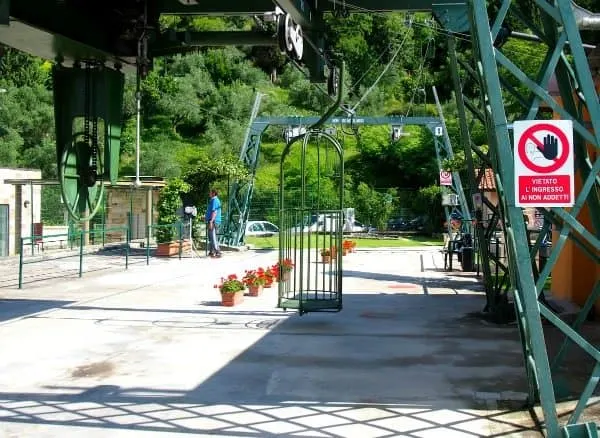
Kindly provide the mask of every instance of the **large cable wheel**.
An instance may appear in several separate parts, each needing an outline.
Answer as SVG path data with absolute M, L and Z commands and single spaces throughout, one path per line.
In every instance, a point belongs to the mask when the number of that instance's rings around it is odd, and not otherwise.
M 304 48 L 303 39 L 303 34 L 301 26 L 294 23 L 290 15 L 286 14 L 280 16 L 278 20 L 278 39 L 280 51 L 285 54 L 296 60 L 302 60 Z
M 94 140 L 88 141 L 89 136 L 84 133 L 78 133 L 73 136 L 73 142 L 63 151 L 59 168 L 59 176 L 63 202 L 72 218 L 77 221 L 88 221 L 97 213 L 102 203 L 104 191 L 103 173 L 104 169 L 102 160 L 103 154 L 98 151 L 98 146 L 93 146 Z M 96 153 L 93 152 L 96 147 Z

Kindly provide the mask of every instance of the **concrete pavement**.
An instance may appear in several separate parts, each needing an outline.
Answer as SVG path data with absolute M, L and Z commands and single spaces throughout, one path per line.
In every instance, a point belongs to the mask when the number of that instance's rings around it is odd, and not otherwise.
M 276 290 L 267 290 L 260 298 L 247 297 L 240 307 L 222 308 L 214 285 L 221 276 L 276 262 L 276 252 L 229 253 L 222 259 L 197 258 L 137 264 L 125 272 L 114 268 L 87 274 L 81 279 L 52 279 L 22 289 L 0 288 L 0 437 L 81 437 L 92 438 L 208 436 L 239 437 L 287 436 L 292 437 L 539 437 L 527 412 L 518 411 L 525 399 L 526 385 L 520 345 L 515 326 L 495 326 L 475 317 L 485 302 L 481 286 L 472 274 L 442 272 L 443 261 L 438 249 L 420 248 L 405 250 L 363 250 L 344 258 L 344 309 L 341 313 L 298 315 L 276 309 Z

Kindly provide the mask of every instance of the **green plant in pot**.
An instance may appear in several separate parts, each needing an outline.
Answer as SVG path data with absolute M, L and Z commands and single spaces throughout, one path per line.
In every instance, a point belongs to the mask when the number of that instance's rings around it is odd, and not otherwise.
M 176 229 L 174 224 L 178 222 L 179 218 L 177 214 L 178 209 L 182 206 L 181 193 L 187 193 L 191 188 L 189 184 L 178 178 L 174 178 L 169 181 L 166 186 L 161 189 L 157 205 L 158 217 L 156 235 L 157 243 L 169 243 L 178 238 Z

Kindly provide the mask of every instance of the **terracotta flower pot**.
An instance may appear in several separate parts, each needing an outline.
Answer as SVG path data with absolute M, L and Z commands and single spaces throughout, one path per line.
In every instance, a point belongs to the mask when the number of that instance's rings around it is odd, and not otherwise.
M 154 256 L 161 257 L 168 257 L 179 254 L 180 244 L 177 240 L 172 242 L 158 243 L 156 251 Z M 189 240 L 185 240 L 181 242 L 181 248 L 182 254 L 190 250 L 191 246 L 191 242 Z
M 327 264 L 331 262 L 331 256 L 327 255 L 328 256 L 321 256 L 322 258 L 322 263 Z
M 259 286 L 249 286 L 248 288 L 249 292 L 249 296 L 257 297 L 258 296 L 262 293 L 263 287 L 262 285 L 257 285 Z
M 226 293 L 221 293 L 222 303 L 222 305 L 228 307 L 232 307 L 239 304 L 243 302 L 243 299 L 244 295 L 243 291 L 236 291 L 238 292 L 230 293 L 232 292 Z
M 283 272 L 281 276 L 281 281 L 289 281 L 291 277 L 291 271 L 285 271 L 287 272 Z

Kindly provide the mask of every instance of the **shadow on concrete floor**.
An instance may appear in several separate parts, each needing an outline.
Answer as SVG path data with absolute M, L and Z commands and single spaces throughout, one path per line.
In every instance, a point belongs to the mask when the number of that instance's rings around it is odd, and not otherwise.
M 344 310 L 337 314 L 287 315 L 280 311 L 218 310 L 206 307 L 195 310 L 135 308 L 79 305 L 65 308 L 58 313 L 38 317 L 52 319 L 90 319 L 99 324 L 143 328 L 143 323 L 155 328 L 189 330 L 193 333 L 208 329 L 271 329 L 264 336 L 205 380 L 188 390 L 161 389 L 160 381 L 152 387 L 131 387 L 85 384 L 87 380 L 75 379 L 72 387 L 47 386 L 48 392 L 0 392 L 0 422 L 11 424 L 57 425 L 75 429 L 82 427 L 106 430 L 106 437 L 116 430 L 242 437 L 408 437 L 413 438 L 444 437 L 540 437 L 535 425 L 526 412 L 515 410 L 523 408 L 526 385 L 519 335 L 515 326 L 497 326 L 471 316 L 483 306 L 485 298 L 481 294 L 449 295 L 358 293 L 350 292 L 344 296 Z M 119 376 L 119 368 L 109 360 L 100 369 L 111 370 L 112 374 L 99 376 L 107 383 Z M 396 281 L 411 282 L 424 280 L 409 276 L 391 276 Z M 172 357 L 172 361 L 187 360 L 183 357 Z
M 0 299 L 0 322 L 10 320 L 16 318 L 34 314 L 46 310 L 59 308 L 65 306 L 74 302 L 74 301 L 45 300 L 29 299 Z
M 31 423 L 79 428 L 104 429 L 107 436 L 118 430 L 145 432 L 167 432 L 192 435 L 207 434 L 212 436 L 253 438 L 258 437 L 407 437 L 412 438 L 435 437 L 541 437 L 533 427 L 521 426 L 523 413 L 509 410 L 488 411 L 473 409 L 448 409 L 436 403 L 396 404 L 385 404 L 366 401 L 358 403 L 319 401 L 296 401 L 292 399 L 274 397 L 267 400 L 239 395 L 229 398 L 213 398 L 207 390 L 198 389 L 190 393 L 149 388 L 124 388 L 116 386 L 102 385 L 91 387 L 52 387 L 54 394 L 34 394 L 0 393 L 2 404 L 2 421 L 13 423 Z
M 170 320 L 173 328 L 188 330 L 266 328 L 247 326 L 250 321 L 272 321 L 266 334 L 205 380 L 188 390 L 161 389 L 159 381 L 154 387 L 135 388 L 109 385 L 112 379 L 120 377 L 118 363 L 85 364 L 86 369 L 112 370 L 112 374 L 100 376 L 107 385 L 85 385 L 86 379 L 72 379 L 73 387 L 47 387 L 48 393 L 0 392 L 0 421 L 6 424 L 56 425 L 66 427 L 70 433 L 80 427 L 106 429 L 106 437 L 116 430 L 246 437 L 417 437 L 540 437 L 527 413 L 513 411 L 523 406 L 524 373 L 518 334 L 515 328 L 494 326 L 465 315 L 481 306 L 483 297 L 476 295 L 369 294 L 351 293 L 344 297 L 344 311 L 334 314 L 286 315 L 282 312 L 216 311 L 209 308 L 200 309 L 196 314 L 198 324 L 194 324 L 194 313 L 157 319 L 160 310 L 73 306 L 42 318 L 85 318 L 85 314 L 99 312 L 98 323 L 131 325 L 138 328 L 145 319 L 149 326 L 167 328 Z M 223 338 L 221 342 L 234 342 L 235 332 Z M 187 360 L 183 357 L 172 357 L 172 361 Z M 206 352 L 218 357 L 219 352 Z

